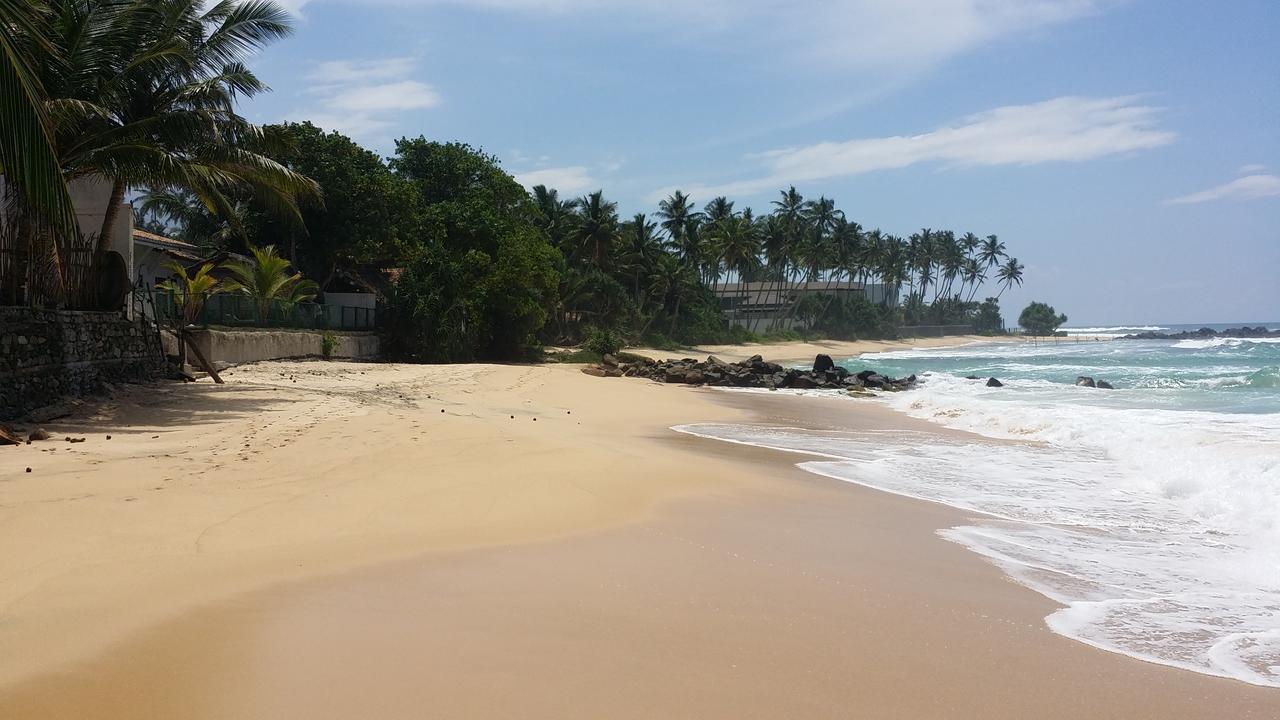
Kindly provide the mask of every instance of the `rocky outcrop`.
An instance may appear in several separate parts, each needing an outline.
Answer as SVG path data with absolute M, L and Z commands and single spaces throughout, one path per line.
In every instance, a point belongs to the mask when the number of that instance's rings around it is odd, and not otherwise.
M 1093 378 L 1085 376 L 1078 376 L 1075 383 L 1078 386 L 1094 388 L 1096 384 Z
M 1003 387 L 1004 385 L 1001 381 L 994 377 L 989 377 L 985 383 L 986 387 Z M 980 379 L 979 377 L 974 379 Z
M 648 378 L 657 382 L 721 387 L 817 389 L 861 392 L 870 389 L 889 391 L 903 390 L 914 386 L 917 380 L 914 375 L 900 379 L 888 377 L 869 369 L 856 373 L 834 364 L 828 356 L 820 355 L 815 359 L 814 369 L 808 370 L 784 367 L 756 355 L 743 362 L 729 363 L 712 356 L 701 362 L 692 358 L 660 361 L 629 356 L 630 362 L 617 361 L 615 368 L 603 365 L 584 368 L 583 372 L 600 377 L 610 376 L 609 370 L 616 369 L 622 376 Z
M 1114 387 L 1108 382 L 1104 380 L 1100 380 L 1096 382 L 1095 387 L 1099 389 L 1114 389 Z
M 1264 326 L 1251 327 L 1247 326 L 1236 328 L 1230 328 L 1219 331 L 1207 327 L 1192 331 L 1183 331 L 1178 333 L 1148 332 L 1126 335 L 1118 339 L 1157 340 L 1174 340 L 1197 339 L 1226 338 L 1280 338 L 1280 330 L 1269 330 Z

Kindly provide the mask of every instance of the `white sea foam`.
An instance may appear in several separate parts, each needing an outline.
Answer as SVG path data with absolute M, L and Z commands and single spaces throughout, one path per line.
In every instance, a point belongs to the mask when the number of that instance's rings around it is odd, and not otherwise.
M 1184 349 L 1207 349 L 1228 347 L 1229 348 L 1241 347 L 1253 344 L 1280 344 L 1280 338 L 1273 337 L 1265 338 L 1249 338 L 1215 337 L 1203 339 L 1187 339 L 1176 342 L 1172 347 Z
M 823 456 L 800 465 L 815 473 L 986 514 L 990 517 L 940 533 L 992 560 L 1019 581 L 1066 606 L 1046 619 L 1051 630 L 1099 647 L 1156 662 L 1280 688 L 1280 414 L 1244 415 L 1078 402 L 1080 397 L 1117 396 L 1036 379 L 1010 380 L 999 390 L 949 375 L 928 375 L 923 390 L 883 396 L 883 402 L 907 414 L 990 437 L 1034 441 L 1009 445 L 883 433 L 814 433 L 798 429 L 735 425 L 701 425 L 677 427 L 681 432 Z

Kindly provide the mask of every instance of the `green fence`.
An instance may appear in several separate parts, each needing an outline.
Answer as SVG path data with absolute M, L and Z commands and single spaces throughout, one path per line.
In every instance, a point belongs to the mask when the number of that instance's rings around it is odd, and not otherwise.
M 220 293 L 205 297 L 191 324 L 202 326 L 260 327 L 304 329 L 369 330 L 375 328 L 376 312 L 371 308 L 331 305 L 309 302 L 292 303 L 275 300 L 263 304 L 253 297 L 235 293 Z M 172 324 L 184 315 L 185 302 L 181 294 L 163 290 L 153 290 L 155 314 L 159 320 Z

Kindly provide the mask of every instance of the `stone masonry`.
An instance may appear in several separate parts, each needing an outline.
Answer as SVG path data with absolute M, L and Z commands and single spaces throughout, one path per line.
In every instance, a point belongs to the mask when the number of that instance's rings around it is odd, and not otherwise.
M 156 377 L 165 370 L 165 362 L 153 330 L 116 312 L 65 311 L 3 306 L 0 310 L 0 419 L 15 419 L 36 408 L 53 403 L 63 397 L 90 394 L 100 391 L 104 382 L 138 382 Z

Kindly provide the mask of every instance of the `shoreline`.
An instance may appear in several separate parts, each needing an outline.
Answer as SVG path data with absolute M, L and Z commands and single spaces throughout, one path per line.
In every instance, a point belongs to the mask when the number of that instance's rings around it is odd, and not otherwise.
M 1000 336 L 963 335 L 895 340 L 862 340 L 846 341 L 826 340 L 804 341 L 787 341 L 775 343 L 751 343 L 730 345 L 704 344 L 677 351 L 668 351 L 645 347 L 626 348 L 626 352 L 656 359 L 665 359 L 692 355 L 699 356 L 714 355 L 727 362 L 742 361 L 756 354 L 762 355 L 765 360 L 782 363 L 809 362 L 818 354 L 827 354 L 837 361 L 867 353 L 921 349 L 935 349 L 973 345 L 1035 342 L 1054 343 L 1106 342 L 1115 339 L 1102 336 L 1076 336 L 1057 338 L 1034 338 L 1017 335 Z
M 572 606 L 573 596 L 537 582 L 501 593 L 459 596 L 445 589 L 441 598 L 432 594 L 460 577 L 493 589 L 528 577 L 527 566 L 504 564 L 502 558 L 516 555 L 550 572 L 571 557 L 593 557 L 603 573 L 614 559 L 649 557 L 661 566 L 679 562 L 681 556 L 665 554 L 650 546 L 654 530 L 687 536 L 710 523 L 733 536 L 734 547 L 744 542 L 757 553 L 773 552 L 752 535 L 762 527 L 770 527 L 774 538 L 804 537 L 805 553 L 793 548 L 778 558 L 804 576 L 810 571 L 846 581 L 887 583 L 894 588 L 883 593 L 894 601 L 929 589 L 918 586 L 930 577 L 896 569 L 899 564 L 925 562 L 932 574 L 948 567 L 959 574 L 949 580 L 949 592 L 932 598 L 924 607 L 952 607 L 956 602 L 982 614 L 1000 615 L 986 604 L 1002 605 L 1014 616 L 999 620 L 1023 625 L 1030 644 L 1049 643 L 1056 653 L 1066 653 L 1082 663 L 1111 666 L 1112 661 L 1097 659 L 1097 654 L 1154 669 L 1141 671 L 1121 664 L 1112 669 L 1145 683 L 1177 681 L 1209 697 L 1231 697 L 1264 708 L 1280 702 L 1280 694 L 1258 687 L 1262 695 L 1231 689 L 1252 687 L 1155 665 L 1090 648 L 1082 655 L 1083 645 L 1050 633 L 1042 619 L 1056 605 L 1031 590 L 1010 582 L 1001 571 L 962 547 L 940 540 L 934 531 L 963 520 L 964 512 L 817 476 L 794 467 L 795 457 L 757 447 L 746 453 L 718 441 L 673 435 L 667 428 L 685 422 L 711 421 L 800 423 L 807 427 L 842 426 L 859 423 L 876 428 L 904 427 L 934 434 L 952 432 L 874 405 L 839 399 L 754 396 L 746 393 L 724 393 L 619 380 L 602 380 L 579 374 L 575 367 L 547 368 L 512 366 L 429 366 L 419 369 L 407 366 L 390 370 L 391 377 L 406 372 L 416 375 L 408 386 L 379 380 L 350 394 L 357 399 L 349 417 L 383 430 L 425 423 L 443 414 L 457 429 L 434 428 L 436 442 L 472 442 L 472 452 L 484 454 L 472 467 L 508 466 L 515 476 L 537 475 L 541 490 L 525 494 L 494 516 L 494 508 L 506 503 L 504 483 L 489 483 L 471 499 L 489 505 L 438 533 L 403 525 L 404 516 L 387 528 L 386 503 L 404 503 L 403 486 L 372 503 L 375 514 L 362 517 L 396 537 L 370 537 L 370 533 L 343 529 L 335 543 L 322 543 L 302 532 L 274 539 L 295 543 L 294 549 L 256 568 L 236 564 L 200 578 L 194 589 L 207 595 L 203 600 L 195 599 L 179 613 L 152 612 L 148 621 L 100 641 L 97 652 L 83 653 L 78 661 L 49 660 L 40 679 L 0 685 L 0 710 L 10 706 L 7 717 L 36 717 L 33 708 L 53 701 L 71 703 L 68 709 L 102 708 L 103 694 L 116 685 L 146 687 L 148 674 L 170 672 L 176 685 L 172 694 L 153 686 L 145 697 L 132 697 L 129 702 L 178 703 L 193 692 L 203 697 L 231 693 L 223 702 L 243 701 L 256 711 L 280 698 L 259 688 L 256 693 L 237 693 L 237 684 L 218 685 L 237 678 L 234 669 L 255 658 L 258 670 L 291 689 L 306 679 L 274 665 L 260 666 L 278 651 L 308 646 L 310 636 L 342 636 L 335 647 L 350 647 L 372 652 L 359 637 L 347 637 L 337 626 L 359 627 L 390 643 L 389 626 L 366 617 L 369 608 L 327 617 L 323 625 L 306 625 L 295 633 L 284 619 L 312 606 L 316 597 L 341 597 L 347 603 L 368 593 L 381 600 L 373 607 L 400 608 L 393 615 L 435 633 L 450 634 L 441 619 L 463 617 L 473 633 L 483 634 L 482 621 L 523 609 L 521 616 L 532 620 L 541 611 L 560 634 L 575 632 L 569 619 L 555 615 L 555 608 Z M 821 568 L 813 567 L 807 553 L 832 554 L 811 544 L 820 539 L 839 539 L 850 519 L 882 525 L 877 531 L 857 539 L 858 543 L 885 545 L 876 549 L 885 557 L 852 563 L 853 568 L 843 568 L 844 556 L 823 557 Z M 265 385 L 271 393 L 289 393 L 308 364 L 274 363 L 275 367 L 244 369 L 260 385 Z M 824 585 L 810 621 L 832 612 L 850 629 L 862 627 L 882 610 L 864 607 L 862 614 L 848 615 Z M 453 504 L 445 513 L 436 501 L 451 497 L 442 485 L 430 503 L 413 502 L 411 516 L 418 520 L 426 518 L 449 524 L 448 516 L 471 503 Z M 377 684 L 372 671 L 301 663 L 312 674 L 336 673 L 356 690 L 368 683 Z M 758 646 L 759 652 L 787 652 L 802 665 L 805 657 L 783 637 L 774 637 L 768 622 L 744 633 L 763 633 L 773 639 Z M 644 608 L 631 606 L 629 598 L 612 596 L 600 599 L 602 609 L 614 601 L 632 609 L 615 623 L 601 628 L 627 635 Z M 247 555 L 278 553 L 281 549 L 232 543 L 222 550 L 242 562 Z M 616 662 L 606 648 L 596 647 L 590 637 L 579 637 L 568 651 L 599 654 L 601 663 Z M 415 407 L 403 400 L 411 386 L 424 393 L 430 385 L 445 414 L 419 396 Z M 589 574 L 562 578 L 566 585 L 586 591 L 606 577 Z M 461 639 L 494 653 L 505 642 L 504 638 L 470 636 Z M 176 656 L 200 669 L 181 676 L 155 663 L 172 662 Z M 467 678 L 458 677 L 434 658 L 418 657 L 442 676 L 466 686 Z M 556 410 L 566 410 L 587 422 L 585 431 L 552 413 L 552 398 L 560 401 Z M 833 662 L 858 663 L 849 653 L 862 649 L 833 647 L 826 649 Z M 664 597 L 709 582 L 705 576 L 688 576 L 686 584 L 667 587 Z M 554 419 L 553 430 L 575 434 L 572 438 L 548 437 L 529 417 L 541 418 L 543 426 Z M 816 514 L 828 523 L 818 537 L 811 537 L 805 522 Z M 234 589 L 234 575 L 256 574 L 258 585 Z M 213 645 L 213 665 L 184 654 Z M 507 466 L 502 462 L 506 454 L 493 448 L 496 441 L 519 446 Z M 918 620 L 909 614 L 893 614 L 887 626 L 911 626 Z M 440 614 L 429 618 L 411 608 L 417 602 L 434 603 Z M 789 598 L 798 590 L 786 583 L 772 589 L 770 597 L 781 603 L 780 594 Z M 628 407 L 629 417 L 619 422 L 613 413 L 596 410 L 611 405 Z M 546 604 L 530 608 L 522 604 L 520 592 L 544 598 Z M 462 373 L 452 378 L 463 385 L 440 390 L 441 373 Z M 327 508 L 319 518 L 352 517 L 350 509 Z M 685 650 L 698 658 L 717 649 L 704 643 Z M 410 601 L 393 589 L 404 582 L 417 588 Z M 264 647 L 248 638 L 274 636 L 283 631 L 285 637 Z M 209 705 L 203 717 L 225 716 L 228 706 Z M 417 439 L 399 437 L 396 449 L 409 453 Z M 208 597 L 210 580 L 222 583 L 222 597 Z M 662 616 L 667 622 L 683 623 L 686 609 Z M 895 557 L 894 542 L 911 547 L 910 557 Z M 320 557 L 348 544 L 346 556 L 330 557 L 327 564 Z M 11 623 L 0 624 L 0 639 L 13 640 Z M 1092 681 L 1103 682 L 1112 694 L 1124 692 L 1096 673 Z M 566 513 L 559 505 L 574 498 L 583 504 Z M 1034 652 L 1038 649 L 997 645 L 1000 651 Z M 747 692 L 728 677 L 716 676 L 726 686 Z M 519 425 L 500 412 L 519 409 Z M 272 372 L 284 372 L 277 384 L 263 382 Z M 335 707 L 355 699 L 347 696 L 329 698 Z M 378 402 L 358 403 L 361 393 L 372 393 Z M 813 716 L 831 713 L 831 706 L 814 707 Z M 1071 706 L 1074 711 L 1059 716 L 1070 717 L 1086 714 L 1081 707 Z M 903 711 L 890 703 L 880 707 L 890 714 Z M 288 696 L 304 705 L 308 701 L 301 692 Z M 663 574 L 648 576 L 650 584 L 663 583 Z M 369 373 L 382 366 L 349 366 Z M 604 469 L 626 477 L 611 479 L 601 474 Z M 961 699 L 966 695 L 948 682 L 944 683 Z M 7 616 L 17 605 L 6 596 Z M 1066 689 L 1054 682 L 1038 690 Z M 708 535 L 707 540 L 723 545 L 724 538 Z M 886 643 L 886 628 L 873 636 Z M 432 580 L 411 580 L 420 571 Z M 627 586 L 643 595 L 644 584 Z M 1226 685 L 1203 685 L 1199 677 Z M 325 447 L 312 445 L 301 450 L 316 452 Z M 395 668 L 381 667 L 380 672 L 396 675 Z M 371 490 L 364 486 L 348 502 Z M 400 470 L 416 465 L 407 457 Z M 589 475 L 567 478 L 576 469 Z M 162 584 L 146 589 L 153 593 L 162 591 Z M 466 604 L 479 601 L 481 605 L 468 611 Z M 317 706 L 320 716 L 329 711 L 328 706 Z M 524 692 L 537 695 L 537 688 L 524 687 Z M 1161 717 L 1200 717 L 1196 713 Z M 462 451 L 445 455 L 455 458 L 467 455 Z M 716 619 L 692 612 L 709 623 Z M 821 685 L 811 688 L 816 693 L 826 692 Z M 244 460 L 257 467 L 262 459 Z M 493 659 L 472 658 L 481 665 Z M 314 648 L 318 656 L 326 656 L 323 648 Z M 810 632 L 821 630 L 820 624 L 808 627 Z M 385 451 L 364 457 L 386 457 Z M 367 663 L 377 660 L 375 656 L 363 656 Z M 915 656 L 912 662 L 933 662 Z M 0 658 L 0 667 L 14 668 Z M 236 534 L 256 528 L 252 523 Z M 276 716 L 294 706 L 280 707 Z M 489 437 L 477 439 L 477 433 L 489 433 Z M 300 559 L 307 567 L 292 567 Z M 770 698 L 757 698 L 757 703 L 768 703 Z M 614 549 L 600 557 L 606 546 Z M 1078 649 L 1065 650 L 1064 642 Z M 114 717 L 104 713 L 89 717 Z M 615 707 L 614 716 L 625 716 Z M 473 527 L 479 519 L 485 527 Z M 438 455 L 434 447 L 427 455 Z

